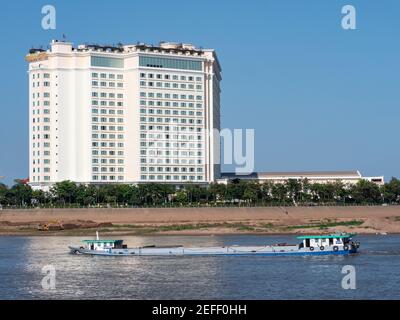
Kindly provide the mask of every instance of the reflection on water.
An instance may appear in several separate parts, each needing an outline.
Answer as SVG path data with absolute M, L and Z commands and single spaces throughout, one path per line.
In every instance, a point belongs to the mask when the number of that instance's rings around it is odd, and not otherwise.
M 400 278 L 399 266 L 400 262 L 400 236 L 358 236 L 361 243 L 361 253 L 353 256 L 304 256 L 294 257 L 230 256 L 138 257 L 120 257 L 78 256 L 68 254 L 68 245 L 79 243 L 82 238 L 74 237 L 0 237 L 0 299 L 194 299 L 369 299 L 400 299 L 398 285 Z M 270 244 L 280 242 L 293 242 L 293 236 L 217 236 L 213 237 L 197 236 L 162 236 L 160 237 L 123 237 L 129 246 L 179 244 L 191 246 L 254 245 Z M 341 272 L 343 265 L 354 265 L 357 272 L 357 290 L 345 290 L 340 286 L 343 276 Z M 41 283 L 44 276 L 41 269 L 48 264 L 54 266 L 56 271 L 56 290 L 43 290 Z

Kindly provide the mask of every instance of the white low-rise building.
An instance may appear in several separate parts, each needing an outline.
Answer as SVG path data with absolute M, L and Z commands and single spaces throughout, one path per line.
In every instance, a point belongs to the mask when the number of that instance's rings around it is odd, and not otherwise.
M 301 180 L 307 179 L 309 183 L 324 183 L 341 182 L 345 184 L 355 184 L 361 180 L 367 180 L 380 185 L 384 184 L 384 176 L 370 177 L 363 177 L 357 169 L 352 171 L 319 171 L 297 172 L 257 172 L 247 175 L 239 175 L 235 173 L 226 172 L 221 174 L 221 178 L 216 181 L 219 183 L 228 183 L 229 181 L 237 179 L 247 181 L 269 182 L 276 183 L 283 183 L 290 179 Z

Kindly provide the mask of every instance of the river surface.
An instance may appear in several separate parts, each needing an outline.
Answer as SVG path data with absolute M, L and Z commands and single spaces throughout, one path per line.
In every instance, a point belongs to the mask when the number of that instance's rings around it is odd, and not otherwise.
M 291 257 L 241 256 L 193 256 L 171 257 L 116 257 L 82 256 L 69 254 L 68 245 L 80 243 L 81 237 L 0 237 L 0 299 L 400 299 L 400 235 L 372 235 L 355 237 L 361 244 L 360 253 L 352 256 L 295 256 Z M 126 243 L 130 246 L 178 244 L 192 246 L 259 245 L 283 242 L 294 243 L 298 242 L 294 236 L 263 236 L 241 235 L 239 236 L 135 236 L 123 237 Z M 353 266 L 355 271 L 355 282 L 343 281 L 347 284 L 355 283 L 356 289 L 342 289 L 342 280 L 348 273 L 342 273 L 343 266 Z

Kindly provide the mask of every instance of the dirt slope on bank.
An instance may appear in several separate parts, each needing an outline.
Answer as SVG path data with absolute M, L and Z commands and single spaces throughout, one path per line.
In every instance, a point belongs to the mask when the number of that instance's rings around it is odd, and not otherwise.
M 171 234 L 213 234 L 236 233 L 309 233 L 347 231 L 362 233 L 400 233 L 400 206 L 360 206 L 356 207 L 268 207 L 246 208 L 153 208 L 149 209 L 141 208 L 113 209 L 44 209 L 0 210 L 0 234 L 44 234 L 37 230 L 37 225 L 45 223 L 60 224 L 65 226 L 65 230 L 57 231 L 62 234 L 83 234 L 85 230 L 93 234 L 93 228 L 101 229 L 105 232 L 120 234 L 154 233 Z M 50 234 L 55 234 L 57 230 L 53 230 Z

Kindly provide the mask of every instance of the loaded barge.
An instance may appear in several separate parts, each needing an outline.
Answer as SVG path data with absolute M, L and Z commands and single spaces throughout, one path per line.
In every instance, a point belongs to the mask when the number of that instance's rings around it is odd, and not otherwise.
M 299 244 L 292 244 L 280 243 L 272 245 L 246 246 L 240 246 L 236 245 L 217 247 L 185 247 L 180 245 L 162 246 L 146 246 L 130 248 L 121 240 L 103 240 L 99 239 L 98 234 L 95 240 L 83 240 L 82 246 L 70 246 L 70 252 L 74 254 L 112 256 L 172 256 L 195 255 L 264 255 L 268 256 L 289 255 L 346 255 L 356 253 L 360 244 L 352 239 L 355 234 L 341 233 L 340 234 L 318 235 L 308 235 L 298 236 Z

